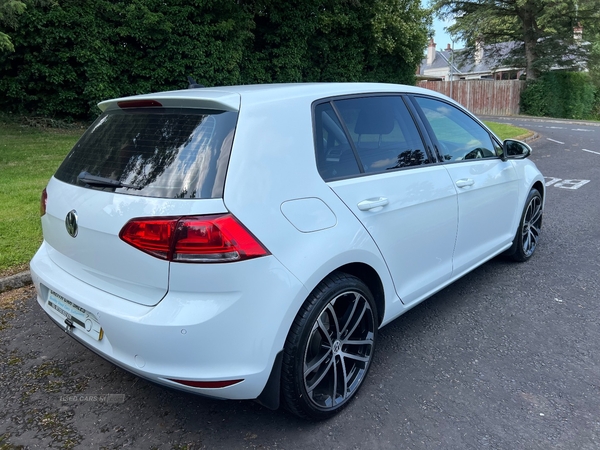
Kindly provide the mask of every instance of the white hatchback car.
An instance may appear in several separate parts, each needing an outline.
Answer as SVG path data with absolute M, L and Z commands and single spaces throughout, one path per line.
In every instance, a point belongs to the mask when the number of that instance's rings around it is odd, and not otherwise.
M 346 405 L 363 383 L 373 358 L 379 328 L 460 277 L 504 251 L 520 262 L 531 258 L 540 235 L 545 190 L 543 176 L 527 157 L 532 149 L 520 141 L 500 141 L 484 125 L 452 100 L 428 90 L 401 85 L 328 83 L 242 86 L 183 90 L 109 100 L 99 104 L 103 112 L 73 148 L 43 192 L 41 203 L 44 241 L 30 265 L 40 305 L 52 319 L 78 341 L 116 365 L 156 383 L 203 395 L 228 399 L 254 399 L 272 409 L 282 404 L 299 416 L 317 419 L 329 417 Z

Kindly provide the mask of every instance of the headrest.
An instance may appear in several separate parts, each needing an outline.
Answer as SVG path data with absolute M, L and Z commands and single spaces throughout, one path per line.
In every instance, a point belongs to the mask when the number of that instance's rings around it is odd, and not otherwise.
M 379 103 L 375 104 L 374 102 L 364 106 L 366 107 L 360 110 L 354 131 L 357 135 L 369 134 L 382 135 L 391 133 L 394 127 L 394 115 L 391 107 L 387 105 Z

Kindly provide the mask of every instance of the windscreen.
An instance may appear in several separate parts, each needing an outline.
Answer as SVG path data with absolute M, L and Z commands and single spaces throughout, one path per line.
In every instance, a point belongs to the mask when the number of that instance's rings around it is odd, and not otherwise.
M 220 198 L 223 194 L 225 177 L 237 119 L 237 112 L 179 108 L 133 108 L 108 111 L 102 114 L 86 132 L 73 148 L 54 176 L 64 182 L 88 188 L 148 197 L 165 198 Z M 93 177 L 98 177 L 107 181 L 106 185 L 87 181 Z M 82 177 L 85 172 L 90 176 Z

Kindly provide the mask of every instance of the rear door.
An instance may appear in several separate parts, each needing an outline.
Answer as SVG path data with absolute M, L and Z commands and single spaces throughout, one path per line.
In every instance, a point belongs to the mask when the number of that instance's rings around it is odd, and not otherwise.
M 492 255 L 512 240 L 514 233 L 512 227 L 517 213 L 518 195 L 518 182 L 516 172 L 511 162 L 501 160 L 501 147 L 485 128 L 464 112 L 447 102 L 433 98 L 416 96 L 414 98 L 421 110 L 423 119 L 430 128 L 430 132 L 436 141 L 436 147 L 457 190 L 459 211 L 458 230 L 454 255 L 454 275 L 459 275 Z
M 394 281 L 397 293 L 404 303 L 409 303 L 423 296 L 448 280 L 452 273 L 452 257 L 457 229 L 457 200 L 453 182 L 444 166 L 432 159 L 409 111 L 401 96 L 385 95 L 332 100 L 315 106 L 315 114 L 317 158 L 320 172 L 331 188 L 363 224 L 378 246 L 386 262 Z

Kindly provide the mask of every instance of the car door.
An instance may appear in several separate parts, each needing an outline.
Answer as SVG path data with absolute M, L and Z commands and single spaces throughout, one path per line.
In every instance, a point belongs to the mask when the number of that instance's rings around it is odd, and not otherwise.
M 445 101 L 425 96 L 415 96 L 414 100 L 421 110 L 421 116 L 433 135 L 436 149 L 453 181 L 457 191 L 459 212 L 458 231 L 453 259 L 454 275 L 459 275 L 492 256 L 512 241 L 515 231 L 512 227 L 515 222 L 515 216 L 518 212 L 516 206 L 518 202 L 518 182 L 516 172 L 511 162 L 501 160 L 501 148 L 499 144 L 483 126 L 457 107 Z
M 452 257 L 457 230 L 457 202 L 454 184 L 444 166 L 436 163 L 427 150 L 410 112 L 401 96 L 388 95 L 338 99 L 319 104 L 315 108 L 317 160 L 320 173 L 331 188 L 363 224 L 379 248 L 391 273 L 398 296 L 406 304 L 422 298 L 451 278 L 452 270 Z

